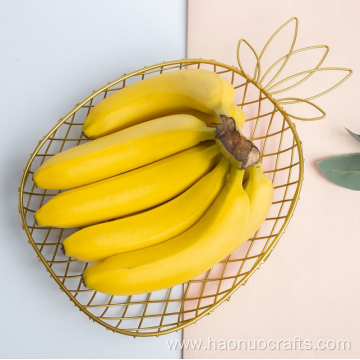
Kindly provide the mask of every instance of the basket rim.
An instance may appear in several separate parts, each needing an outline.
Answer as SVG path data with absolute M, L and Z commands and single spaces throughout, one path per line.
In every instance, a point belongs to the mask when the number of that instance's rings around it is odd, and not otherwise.
M 201 59 L 186 59 L 167 61 L 149 66 L 123 75 L 119 78 L 96 90 L 82 102 L 77 104 L 70 112 L 60 119 L 58 123 L 50 130 L 38 144 L 29 159 L 24 170 L 19 189 L 19 210 L 22 222 L 22 227 L 28 237 L 28 241 L 32 246 L 38 258 L 43 264 L 46 270 L 59 286 L 61 291 L 65 293 L 74 304 L 92 320 L 103 326 L 108 330 L 130 336 L 137 337 L 145 337 L 165 335 L 182 329 L 196 322 L 213 311 L 226 300 L 230 300 L 230 296 L 241 286 L 245 285 L 248 280 L 261 265 L 266 261 L 277 244 L 289 223 L 294 212 L 298 201 L 303 179 L 304 167 L 304 161 L 302 149 L 302 144 L 293 123 L 274 98 L 265 91 L 260 84 L 256 83 L 251 77 L 235 67 L 213 60 L 209 60 Z M 246 79 L 260 90 L 263 95 L 271 101 L 287 122 L 294 137 L 299 157 L 299 177 L 293 199 L 291 202 L 288 212 L 283 224 L 267 249 L 258 259 L 247 274 L 235 285 L 229 290 L 221 298 L 200 314 L 191 319 L 183 321 L 181 324 L 164 330 L 153 332 L 134 332 L 123 329 L 116 328 L 101 320 L 91 313 L 82 305 L 77 300 L 64 285 L 50 267 L 37 247 L 29 230 L 24 213 L 23 198 L 25 185 L 30 167 L 37 153 L 48 139 L 62 124 L 85 104 L 105 90 L 120 82 L 137 75 L 141 75 L 149 70 L 158 69 L 162 70 L 165 66 L 180 65 L 180 71 L 183 66 L 202 63 L 222 67 L 236 73 Z

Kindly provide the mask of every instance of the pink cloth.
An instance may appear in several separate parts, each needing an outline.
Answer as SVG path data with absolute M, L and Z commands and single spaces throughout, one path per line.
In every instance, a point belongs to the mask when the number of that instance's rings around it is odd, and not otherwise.
M 258 272 L 226 302 L 212 313 L 184 330 L 184 340 L 203 340 L 202 350 L 184 349 L 183 358 L 358 358 L 360 354 L 360 289 L 359 237 L 360 193 L 336 186 L 323 177 L 316 166 L 318 160 L 335 155 L 360 152 L 360 144 L 346 133 L 344 126 L 359 134 L 360 130 L 359 110 L 360 82 L 360 2 L 356 0 L 341 1 L 305 0 L 301 1 L 285 0 L 189 0 L 188 13 L 188 58 L 214 59 L 237 67 L 236 50 L 238 39 L 245 38 L 259 54 L 271 34 L 294 15 L 299 19 L 299 29 L 295 49 L 315 45 L 328 45 L 331 50 L 322 67 L 348 67 L 354 71 L 354 75 L 336 90 L 312 101 L 326 111 L 327 115 L 325 119 L 313 122 L 294 121 L 303 146 L 305 162 L 305 177 L 300 199 L 293 218 L 275 250 Z M 316 348 L 318 340 L 350 340 L 352 350 L 298 350 L 285 350 L 279 342 L 280 350 L 205 350 L 209 337 L 213 340 L 240 340 L 251 341 L 252 348 L 255 340 L 292 340 L 296 337 L 311 341 Z M 288 95 L 304 98 L 312 95 L 336 83 L 344 74 L 325 72 L 314 76 Z M 323 50 L 306 51 L 290 60 L 279 80 L 291 74 L 315 67 L 323 54 Z M 292 24 L 275 42 L 261 63 L 265 67 L 287 53 L 290 46 Z M 251 53 L 242 48 L 244 64 L 250 75 L 253 64 Z M 305 108 L 303 114 L 312 115 L 316 113 Z

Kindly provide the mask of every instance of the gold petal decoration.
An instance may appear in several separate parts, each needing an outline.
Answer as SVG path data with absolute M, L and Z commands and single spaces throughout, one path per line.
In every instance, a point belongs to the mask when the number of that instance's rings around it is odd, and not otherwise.
M 280 74 L 284 68 L 293 52 L 293 48 L 294 48 L 297 36 L 298 28 L 298 19 L 295 17 L 293 17 L 279 28 L 270 38 L 265 45 L 259 56 L 259 60 L 260 62 L 266 50 L 272 41 L 280 31 L 286 27 L 289 24 L 294 21 L 295 21 L 295 27 L 293 40 L 289 51 L 287 55 L 285 55 L 285 59 L 283 63 L 280 68 L 270 81 L 264 86 L 262 87 L 266 90 L 275 80 Z M 265 78 L 265 77 L 269 72 L 268 70 L 260 80 L 260 84 L 262 84 Z
M 299 53 L 305 51 L 324 48 L 325 49 L 326 49 L 324 54 L 314 69 L 318 69 L 322 64 L 326 57 L 330 49 L 327 45 L 316 45 L 318 46 L 313 46 L 302 48 L 294 51 L 289 55 L 291 56 Z M 305 81 L 310 77 L 312 76 L 313 72 L 312 72 L 306 76 L 302 79 L 288 88 L 277 91 L 276 93 L 284 92 L 285 91 L 295 87 L 299 85 Z M 278 60 L 272 65 L 269 68 L 264 75 L 262 79 L 264 79 L 272 69 L 282 61 L 284 61 L 287 57 L 287 55 L 284 55 L 283 57 Z M 276 84 L 267 89 L 268 93 L 272 89 L 280 83 L 276 83 Z
M 240 69 L 244 75 L 245 76 L 250 78 L 254 83 L 258 83 L 261 71 L 260 61 L 258 56 L 256 52 L 252 46 L 244 39 L 240 39 L 238 43 L 237 52 L 237 58 Z M 256 64 L 254 72 L 253 78 L 251 79 L 250 75 L 247 74 L 244 69 L 241 63 L 240 56 L 240 47 L 242 42 L 244 42 L 252 51 L 255 56 L 256 60 Z
M 312 75 L 321 71 L 345 71 L 349 73 L 341 80 L 331 87 L 324 91 L 318 94 L 312 96 L 303 100 L 311 100 L 319 97 L 329 92 L 337 87 L 349 78 L 352 74 L 352 70 L 347 68 L 330 67 L 328 68 L 317 68 L 310 70 L 304 71 L 290 76 L 280 81 L 268 89 L 268 94 L 272 96 L 276 94 L 284 92 L 293 88 L 298 85 L 304 81 Z M 274 89 L 278 86 L 296 77 L 300 76 L 305 74 L 309 74 L 305 78 L 298 82 L 284 89 L 279 90 L 271 92 L 270 90 Z M 299 101 L 291 102 L 292 103 L 296 103 Z M 291 104 L 288 101 L 287 104 Z
M 287 111 L 282 108 L 282 112 L 288 116 L 295 119 L 307 121 L 311 121 L 323 119 L 326 115 L 326 114 L 320 107 L 313 103 L 307 100 L 298 98 L 294 98 L 288 97 L 290 98 L 283 98 L 276 101 L 278 105 L 283 106 L 285 106 L 291 104 L 302 103 L 306 103 L 315 108 L 322 113 L 322 115 L 317 117 L 309 118 L 300 117 L 293 114 L 288 113 Z
M 297 38 L 298 28 L 298 19 L 293 17 L 281 26 L 269 39 L 262 50 L 259 57 L 254 49 L 246 40 L 242 39 L 238 42 L 237 57 L 240 68 L 245 77 L 259 87 L 264 95 L 272 97 L 273 101 L 280 105 L 284 106 L 292 104 L 302 103 L 306 103 L 320 111 L 322 115 L 317 117 L 307 118 L 293 115 L 284 110 L 283 113 L 295 119 L 310 121 L 316 120 L 324 118 L 326 114 L 320 107 L 309 101 L 324 95 L 337 87 L 350 77 L 352 73 L 352 69 L 334 67 L 324 68 L 320 68 L 329 52 L 329 47 L 326 45 L 318 45 L 306 47 L 294 50 L 295 43 Z M 303 83 L 317 72 L 322 71 L 327 71 L 329 70 L 345 71 L 349 73 L 333 86 L 327 89 L 322 92 L 304 99 L 296 97 L 290 97 L 279 99 L 274 98 L 273 96 L 287 91 L 296 87 Z M 288 53 L 272 64 L 261 77 L 261 60 L 269 46 L 276 36 L 288 25 L 293 22 L 295 23 L 293 39 Z M 291 56 L 304 51 L 314 50 L 315 49 L 325 49 L 324 54 L 314 69 L 299 72 L 277 82 L 273 84 L 285 67 Z M 251 49 L 257 60 L 255 69 L 253 79 L 244 71 L 240 58 L 240 46 L 243 41 Z M 280 85 L 290 80 L 300 76 L 302 77 L 299 81 L 282 89 L 276 90 Z M 281 66 L 274 76 L 270 79 L 266 85 L 263 85 L 265 79 L 274 68 L 282 62 Z

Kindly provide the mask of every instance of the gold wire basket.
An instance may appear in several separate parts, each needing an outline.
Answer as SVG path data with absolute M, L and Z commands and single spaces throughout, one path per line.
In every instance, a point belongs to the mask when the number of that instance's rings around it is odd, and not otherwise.
M 298 20 L 293 17 L 273 34 L 259 55 L 244 39 L 240 40 L 238 46 L 238 68 L 211 60 L 193 59 L 165 62 L 126 74 L 98 90 L 77 105 L 40 141 L 25 168 L 20 188 L 19 210 L 28 241 L 51 276 L 74 304 L 92 320 L 104 326 L 107 330 L 133 336 L 157 336 L 179 330 L 195 322 L 212 311 L 231 296 L 240 286 L 245 284 L 250 277 L 269 256 L 284 232 L 294 212 L 299 196 L 303 178 L 304 162 L 301 143 L 291 118 L 306 120 L 315 120 L 325 117 L 325 112 L 309 101 L 330 91 L 347 79 L 352 73 L 350 69 L 338 68 L 320 68 L 329 50 L 328 46 L 314 46 L 293 50 L 297 34 Z M 237 104 L 245 112 L 247 120 L 242 130 L 261 150 L 261 159 L 265 172 L 274 183 L 274 198 L 268 218 L 254 236 L 232 254 L 201 276 L 182 285 L 152 293 L 133 296 L 110 296 L 85 288 L 81 281 L 81 274 L 88 264 L 65 256 L 60 249 L 60 243 L 76 229 L 63 229 L 36 226 L 33 216 L 35 211 L 60 191 L 37 189 L 32 179 L 32 174 L 44 160 L 66 149 L 88 141 L 81 134 L 82 125 L 91 108 L 109 94 L 118 91 L 132 83 L 163 72 L 194 67 L 212 70 L 229 80 L 234 86 Z M 342 70 L 348 72 L 337 84 L 313 96 L 303 99 L 298 97 L 274 98 L 274 95 L 294 88 L 316 73 L 329 70 Z M 295 26 L 294 36 L 289 51 L 269 67 L 261 78 L 261 61 L 267 48 L 279 32 L 292 22 Z M 274 83 L 293 54 L 321 48 L 325 53 L 315 68 L 292 75 Z M 241 46 L 244 42 L 253 53 L 255 59 L 254 76 L 247 75 L 240 60 Z M 321 111 L 319 116 L 305 118 L 290 113 L 285 109 L 288 105 L 301 103 Z M 278 86 L 296 78 L 296 82 L 280 90 Z M 264 81 L 272 73 L 271 80 Z

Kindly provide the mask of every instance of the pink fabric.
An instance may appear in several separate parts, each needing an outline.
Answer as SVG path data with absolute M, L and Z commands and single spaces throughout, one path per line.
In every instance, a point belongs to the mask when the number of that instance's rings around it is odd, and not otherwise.
M 312 101 L 326 111 L 327 118 L 314 122 L 294 121 L 303 146 L 305 160 L 305 177 L 300 199 L 293 218 L 275 250 L 258 272 L 226 302 L 212 313 L 184 330 L 184 340 L 202 340 L 205 348 L 209 337 L 213 340 L 250 340 L 252 345 L 255 340 L 293 340 L 296 336 L 304 340 L 309 339 L 316 347 L 319 340 L 350 340 L 352 350 L 298 350 L 284 350 L 280 344 L 280 350 L 184 350 L 184 358 L 358 358 L 360 354 L 360 314 L 359 310 L 360 296 L 360 243 L 359 238 L 360 192 L 351 191 L 332 184 L 323 177 L 315 165 L 318 160 L 334 155 L 360 152 L 360 144 L 346 133 L 344 126 L 359 134 L 360 130 L 359 104 L 360 88 L 360 2 L 356 0 L 341 1 L 305 0 L 299 1 L 287 0 L 189 0 L 188 13 L 188 58 L 214 59 L 237 67 L 236 50 L 238 39 L 245 38 L 259 54 L 269 38 L 281 25 L 295 15 L 299 20 L 299 30 L 295 49 L 315 45 L 328 45 L 331 49 L 322 67 L 348 67 L 354 71 L 354 75 L 336 90 Z M 287 95 L 303 98 L 322 91 L 340 79 L 345 73 L 325 72 L 313 77 Z M 279 80 L 294 73 L 315 67 L 323 54 L 323 50 L 306 51 L 288 63 Z M 292 24 L 277 40 L 261 62 L 265 68 L 287 52 L 290 46 Z M 242 56 L 247 73 L 252 74 L 254 62 L 244 46 Z M 314 111 L 304 108 L 302 114 L 313 115 Z

